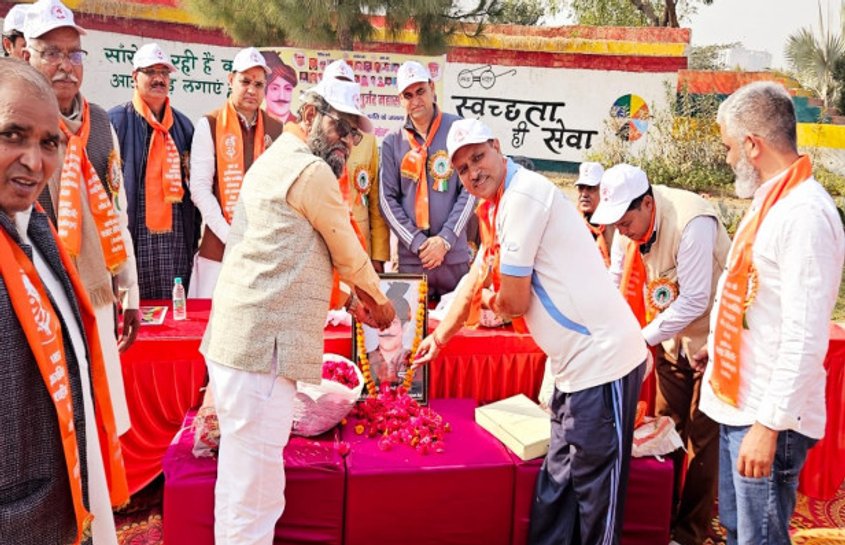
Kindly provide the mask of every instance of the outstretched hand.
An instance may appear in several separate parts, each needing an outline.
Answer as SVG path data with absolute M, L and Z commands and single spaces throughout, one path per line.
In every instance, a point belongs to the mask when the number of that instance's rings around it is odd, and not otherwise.
M 412 368 L 415 369 L 430 362 L 436 357 L 440 350 L 440 347 L 435 339 L 435 334 L 433 333 L 423 339 L 420 343 L 412 363 Z

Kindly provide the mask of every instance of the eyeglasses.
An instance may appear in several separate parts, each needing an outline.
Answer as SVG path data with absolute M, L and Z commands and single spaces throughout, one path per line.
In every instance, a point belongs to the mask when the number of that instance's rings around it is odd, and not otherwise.
M 347 120 L 338 117 L 325 110 L 317 110 L 323 115 L 331 119 L 335 122 L 335 129 L 339 138 L 343 139 L 350 135 L 352 136 L 353 145 L 359 145 L 363 138 L 363 134 L 357 128 L 353 128 Z
M 51 65 L 56 65 L 62 63 L 64 59 L 68 59 L 71 64 L 75 66 L 81 66 L 83 63 L 88 53 L 87 51 L 80 49 L 67 52 L 54 48 L 39 50 L 30 46 L 29 49 L 38 52 L 42 60 Z
M 156 76 L 164 78 L 169 78 L 171 73 L 169 69 L 140 68 L 138 71 L 150 77 L 156 77 Z

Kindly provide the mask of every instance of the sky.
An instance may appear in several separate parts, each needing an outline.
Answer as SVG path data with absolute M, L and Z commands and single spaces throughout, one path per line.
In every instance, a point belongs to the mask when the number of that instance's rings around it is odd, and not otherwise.
M 818 32 L 819 8 L 820 2 L 825 24 L 832 23 L 831 30 L 838 34 L 840 15 L 839 10 L 840 0 L 714 0 L 712 5 L 699 5 L 697 13 L 687 22 L 681 25 L 692 29 L 691 44 L 697 46 L 741 42 L 746 49 L 767 51 L 772 54 L 772 68 L 786 68 L 783 51 L 789 35 L 804 27 L 811 27 Z M 564 15 L 554 19 L 553 24 L 569 24 Z

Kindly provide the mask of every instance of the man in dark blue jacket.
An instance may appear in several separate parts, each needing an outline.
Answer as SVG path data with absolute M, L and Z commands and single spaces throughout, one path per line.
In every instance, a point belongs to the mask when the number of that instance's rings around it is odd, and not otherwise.
M 109 110 L 109 118 L 118 136 L 123 165 L 124 180 L 128 203 L 129 229 L 135 249 L 141 299 L 169 299 L 175 277 L 181 277 L 185 286 L 189 283 L 193 256 L 197 248 L 201 219 L 190 197 L 189 190 L 188 154 L 193 135 L 193 126 L 187 117 L 169 106 L 170 74 L 176 70 L 170 59 L 156 43 L 143 45 L 135 54 L 133 59 L 135 91 L 133 100 Z

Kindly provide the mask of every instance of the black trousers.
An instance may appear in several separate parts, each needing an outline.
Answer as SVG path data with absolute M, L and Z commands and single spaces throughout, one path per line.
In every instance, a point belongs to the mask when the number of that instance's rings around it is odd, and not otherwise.
M 537 480 L 529 531 L 528 543 L 532 545 L 594 545 L 619 543 L 631 452 L 634 419 L 645 367 L 645 361 L 627 375 L 615 381 L 572 393 L 555 392 L 549 406 L 553 411 L 550 448 Z

